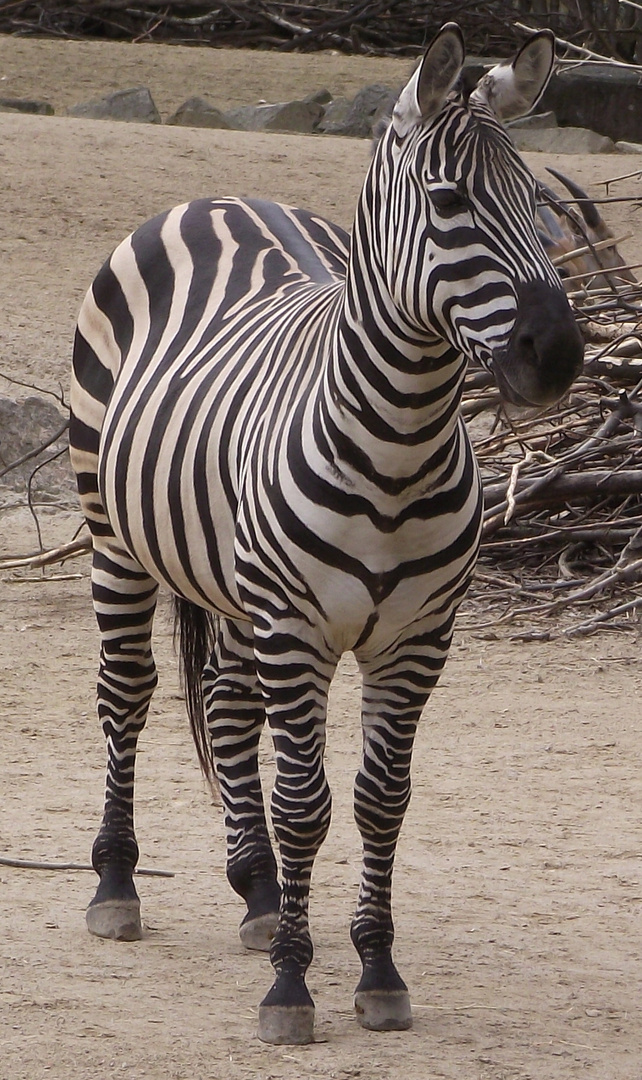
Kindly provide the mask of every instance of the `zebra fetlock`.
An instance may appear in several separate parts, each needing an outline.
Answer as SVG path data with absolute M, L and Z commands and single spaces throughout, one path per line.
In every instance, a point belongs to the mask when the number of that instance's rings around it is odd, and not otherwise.
M 139 940 L 143 935 L 140 913 L 140 901 L 134 884 L 133 875 L 139 856 L 139 849 L 126 812 L 120 814 L 111 805 L 92 848 L 92 864 L 100 878 L 96 893 L 86 912 L 86 922 L 89 932 L 99 937 L 125 941 Z

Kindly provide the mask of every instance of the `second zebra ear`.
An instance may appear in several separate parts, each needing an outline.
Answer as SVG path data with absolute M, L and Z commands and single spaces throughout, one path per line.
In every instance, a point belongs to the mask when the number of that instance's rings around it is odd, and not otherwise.
M 476 99 L 490 106 L 501 121 L 508 121 L 524 115 L 534 107 L 544 92 L 551 76 L 555 57 L 555 37 L 551 30 L 542 30 L 529 38 L 511 62 L 505 62 L 496 66 L 484 75 L 470 97 L 472 102 Z
M 451 22 L 444 25 L 429 46 L 421 62 L 400 95 L 393 112 L 393 124 L 399 136 L 405 134 L 418 124 L 429 119 L 437 114 L 458 78 L 464 61 L 465 53 L 462 33 L 457 24 Z

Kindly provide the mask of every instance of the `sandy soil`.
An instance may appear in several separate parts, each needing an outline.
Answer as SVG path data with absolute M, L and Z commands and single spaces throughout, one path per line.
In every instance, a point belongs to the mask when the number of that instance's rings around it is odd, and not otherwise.
M 327 767 L 335 798 L 334 826 L 315 870 L 311 916 L 316 952 L 309 982 L 317 1002 L 317 1044 L 306 1048 L 269 1048 L 255 1040 L 256 1006 L 271 981 L 268 961 L 242 951 L 235 929 L 243 911 L 225 882 L 222 819 L 200 780 L 180 700 L 167 611 L 160 611 L 156 647 L 161 683 L 140 752 L 137 816 L 142 866 L 176 872 L 173 878 L 140 878 L 147 937 L 130 946 L 89 938 L 82 914 L 95 886 L 91 873 L 0 868 L 0 1080 L 94 1080 L 122 1076 L 150 1080 L 355 1077 L 385 1080 L 640 1080 L 642 1073 L 641 991 L 642 791 L 639 781 L 640 648 L 635 630 L 578 642 L 520 644 L 461 630 L 417 741 L 413 797 L 399 851 L 396 881 L 397 960 L 414 996 L 414 1031 L 376 1035 L 356 1026 L 350 1002 L 359 967 L 347 933 L 358 877 L 358 841 L 349 801 L 360 742 L 356 675 L 347 659 L 332 692 Z M 111 248 L 132 228 L 169 205 L 203 194 L 254 193 L 310 206 L 348 225 L 368 157 L 367 144 L 327 139 L 169 129 L 1 114 L 0 147 L 3 183 L 0 372 L 53 391 L 66 387 L 74 319 L 83 293 Z M 85 560 L 46 575 L 6 574 L 0 582 L 0 761 L 2 765 L 0 852 L 15 858 L 85 863 L 99 822 L 103 785 L 103 739 L 93 716 L 96 639 Z M 353 91 L 365 81 L 396 82 L 408 65 L 321 55 L 308 58 L 153 47 L 27 42 L 0 38 L 0 83 L 10 95 L 48 97 L 58 109 L 116 87 L 149 84 L 164 114 L 195 92 L 222 104 L 295 95 L 327 84 L 334 92 Z M 636 158 L 530 156 L 535 171 L 554 163 L 587 186 L 642 166 Z M 0 552 L 26 552 L 37 545 L 23 498 L 11 493 L 1 502 Z M 63 486 L 40 515 L 45 545 L 69 538 L 78 520 L 72 490 Z M 642 237 L 638 219 L 615 203 L 608 216 L 617 234 L 635 231 L 621 248 L 636 258 Z M 3 383 L 0 393 L 23 396 L 28 390 Z

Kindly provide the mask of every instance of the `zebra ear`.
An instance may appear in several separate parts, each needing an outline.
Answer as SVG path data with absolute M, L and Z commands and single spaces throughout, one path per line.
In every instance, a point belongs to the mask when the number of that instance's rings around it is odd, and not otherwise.
M 552 31 L 545 29 L 531 36 L 518 52 L 513 61 L 500 64 L 493 68 L 482 78 L 470 97 L 489 105 L 503 122 L 525 115 L 534 107 L 544 92 L 551 76 L 555 58 L 555 38 Z
M 451 22 L 443 26 L 428 48 L 421 62 L 402 91 L 393 111 L 393 124 L 398 135 L 404 135 L 418 124 L 429 119 L 437 114 L 458 78 L 464 61 L 465 51 L 462 33 L 458 25 Z

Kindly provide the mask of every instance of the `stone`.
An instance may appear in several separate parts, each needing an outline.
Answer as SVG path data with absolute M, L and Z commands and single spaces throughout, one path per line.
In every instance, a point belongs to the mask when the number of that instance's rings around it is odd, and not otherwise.
M 520 152 L 536 152 L 578 154 L 612 153 L 616 147 L 612 140 L 595 132 L 581 128 L 569 127 L 559 127 L 544 129 L 511 129 L 510 133 L 513 143 Z
M 311 102 L 326 106 L 332 101 L 332 93 L 327 89 L 320 89 L 302 99 L 305 102 Z
M 140 87 L 118 91 L 95 100 L 76 105 L 68 110 L 68 115 L 79 118 L 96 119 L 104 119 L 129 122 L 160 123 L 161 119 L 148 88 Z
M 0 396 L 0 472 L 7 466 L 44 446 L 57 433 L 56 441 L 0 478 L 0 505 L 3 501 L 2 492 L 8 490 L 23 490 L 35 467 L 47 461 L 53 453 L 66 447 L 68 440 L 65 425 L 66 417 L 50 400 L 37 396 L 30 396 L 19 402 Z M 68 457 L 64 455 L 38 471 L 34 479 L 34 490 L 39 493 L 46 492 L 53 495 L 75 487 L 69 464 Z
M 273 131 L 299 133 L 310 133 L 316 130 L 317 125 L 323 114 L 323 106 L 313 101 L 297 100 L 283 103 L 251 105 L 238 107 L 225 113 L 225 117 L 230 127 L 250 131 Z
M 166 124 L 181 126 L 226 129 L 230 129 L 230 125 L 223 112 L 201 97 L 192 97 L 181 104 L 174 114 L 166 120 Z
M 359 138 L 371 138 L 374 127 L 381 118 L 390 115 L 398 96 L 398 92 L 380 84 L 370 84 L 357 93 L 346 111 L 345 116 L 341 117 L 341 113 L 338 109 L 334 116 L 330 113 L 331 105 L 327 108 L 323 120 L 319 127 L 324 133 Z
M 625 141 L 619 141 L 615 143 L 615 150 L 622 153 L 642 155 L 642 143 L 638 143 Z
M 48 102 L 36 100 L 5 98 L 0 98 L 0 108 L 4 111 L 10 111 L 29 114 L 50 115 L 54 115 L 54 109 Z
M 327 134 L 341 134 L 347 115 L 352 103 L 348 98 L 340 97 L 331 100 L 325 107 L 323 116 L 318 123 L 317 130 L 322 133 Z
M 617 141 L 624 140 L 642 142 L 642 88 L 638 71 L 612 65 L 591 64 L 587 66 L 565 67 L 554 75 L 541 101 L 541 108 L 555 111 L 559 124 L 586 128 Z

